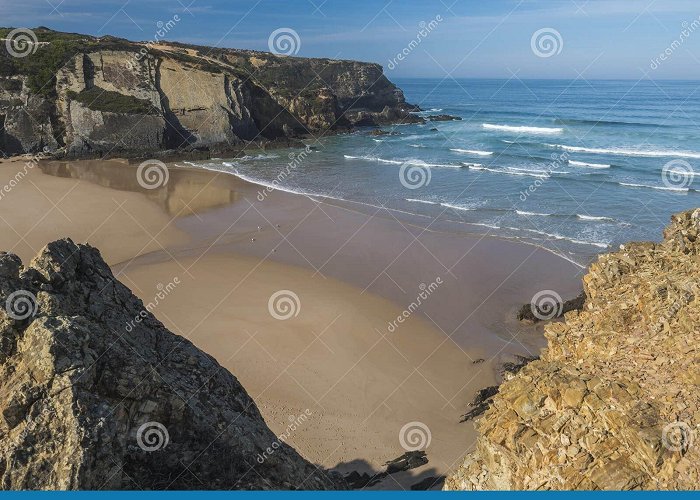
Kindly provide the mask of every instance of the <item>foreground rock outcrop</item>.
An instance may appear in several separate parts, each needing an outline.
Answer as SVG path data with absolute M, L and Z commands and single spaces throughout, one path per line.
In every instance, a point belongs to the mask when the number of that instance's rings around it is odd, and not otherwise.
M 116 280 L 96 249 L 64 239 L 50 244 L 25 268 L 16 255 L 0 254 L 0 354 L 0 489 L 307 489 L 336 488 L 335 479 L 305 460 L 269 430 L 254 403 L 233 375 L 187 340 L 168 331 L 125 286 Z
M 462 465 L 446 481 L 445 490 L 514 489 L 700 489 L 700 269 L 700 209 L 673 216 L 662 243 L 631 243 L 615 253 L 602 255 L 584 278 L 585 309 L 566 313 L 564 322 L 546 325 L 547 346 L 540 359 L 532 362 L 501 386 L 489 410 L 476 422 L 480 435 L 475 452 L 467 456 Z
M 68 156 L 147 155 L 169 149 L 223 152 L 239 149 L 251 141 L 260 142 L 300 137 L 364 125 L 424 121 L 409 111 L 418 109 L 406 103 L 402 91 L 387 79 L 380 65 L 353 61 L 283 57 L 264 52 L 206 47 L 164 42 L 135 42 L 108 36 L 99 38 L 38 28 L 31 31 L 39 43 L 15 48 L 26 55 L 16 58 L 7 50 L 13 36 L 10 28 L 0 28 L 0 153 L 7 155 L 59 150 Z

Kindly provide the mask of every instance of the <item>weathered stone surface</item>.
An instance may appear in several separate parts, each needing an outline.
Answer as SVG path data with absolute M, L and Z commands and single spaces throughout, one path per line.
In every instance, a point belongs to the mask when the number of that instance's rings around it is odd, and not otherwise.
M 334 488 L 336 484 L 327 474 L 299 456 L 290 446 L 279 442 L 266 425 L 257 407 L 234 376 L 187 340 L 168 331 L 125 286 L 116 280 L 96 249 L 62 240 L 50 244 L 25 268 L 14 254 L 0 254 L 0 319 L 0 488 L 5 489 L 220 489 Z
M 462 465 L 446 479 L 445 490 L 514 489 L 700 489 L 700 392 L 697 387 L 700 346 L 700 209 L 675 215 L 662 243 L 632 243 L 611 254 L 601 255 L 583 279 L 586 296 L 584 310 L 567 312 L 564 322 L 545 325 L 548 344 L 540 359 L 530 363 L 500 387 L 490 407 L 476 423 L 480 434 L 475 451 L 466 457 Z
M 351 128 L 355 126 L 419 122 L 424 120 L 410 112 L 418 109 L 406 103 L 402 91 L 387 79 L 380 65 L 353 61 L 283 57 L 263 52 L 194 46 L 175 43 L 151 44 L 104 37 L 64 34 L 76 45 L 65 55 L 65 63 L 56 69 L 55 80 L 42 81 L 42 97 L 31 93 L 25 81 L 36 77 L 30 65 L 10 66 L 3 45 L 0 49 L 0 63 L 9 66 L 0 71 L 0 153 L 7 155 L 35 152 L 45 147 L 54 152 L 64 147 L 68 156 L 124 155 L 142 156 L 169 149 L 205 150 L 215 152 L 241 148 L 248 141 L 270 141 Z M 149 104 L 148 113 L 131 110 L 125 105 L 130 99 Z M 42 28 L 34 31 L 39 38 L 52 40 L 56 32 Z M 52 49 L 50 40 L 27 58 L 40 58 L 43 52 Z M 91 91 L 90 98 L 78 99 L 80 93 Z M 108 100 L 104 92 L 112 93 Z

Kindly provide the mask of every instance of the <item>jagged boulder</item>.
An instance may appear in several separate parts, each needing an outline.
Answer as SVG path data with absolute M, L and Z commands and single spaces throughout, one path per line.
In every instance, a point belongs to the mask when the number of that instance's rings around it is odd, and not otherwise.
M 700 489 L 700 258 L 700 208 L 674 216 L 662 243 L 634 243 L 622 246 L 619 252 L 601 255 L 583 279 L 586 296 L 584 310 L 566 313 L 565 322 L 548 324 L 544 329 L 548 344 L 540 359 L 529 363 L 513 378 L 503 383 L 488 409 L 476 424 L 480 434 L 476 448 L 444 483 L 447 490 L 518 489 Z
M 334 479 L 278 440 L 265 423 L 257 407 L 234 376 L 189 341 L 168 331 L 124 285 L 117 281 L 95 248 L 65 239 L 49 244 L 27 267 L 13 254 L 0 253 L 0 336 L 0 488 L 5 489 L 321 489 L 337 487 Z

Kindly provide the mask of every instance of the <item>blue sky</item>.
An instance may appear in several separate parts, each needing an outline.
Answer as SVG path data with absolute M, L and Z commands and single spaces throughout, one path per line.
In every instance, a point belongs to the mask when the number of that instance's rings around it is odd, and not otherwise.
M 47 26 L 55 29 L 100 35 L 111 34 L 135 40 L 153 40 L 159 21 L 165 23 L 176 15 L 180 18 L 165 39 L 208 45 L 267 50 L 270 34 L 280 28 L 290 28 L 299 35 L 298 55 L 374 61 L 384 65 L 388 77 L 451 77 L 556 78 L 700 79 L 700 2 L 696 0 L 408 0 L 401 1 L 337 0 L 116 0 L 0 0 L 0 25 L 21 27 Z M 538 57 L 532 47 L 533 34 L 543 28 L 554 34 L 555 52 L 549 57 Z M 428 23 L 438 17 L 443 20 L 392 69 L 388 68 L 390 62 L 416 38 L 421 22 Z M 687 34 L 666 59 L 653 67 L 652 61 L 680 38 L 685 25 Z

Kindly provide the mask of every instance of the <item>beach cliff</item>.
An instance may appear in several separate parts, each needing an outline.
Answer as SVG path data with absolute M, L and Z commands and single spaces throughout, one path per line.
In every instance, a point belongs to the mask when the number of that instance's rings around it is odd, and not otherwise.
M 48 244 L 26 267 L 15 254 L 0 253 L 0 362 L 0 489 L 337 489 L 337 478 L 303 458 L 267 427 L 254 401 L 231 373 L 186 339 L 168 331 L 150 312 L 154 304 L 146 305 L 116 279 L 97 249 L 65 239 Z
M 502 384 L 489 409 L 476 423 L 480 436 L 475 450 L 446 481 L 446 490 L 527 489 L 697 489 L 700 485 L 700 449 L 697 442 L 700 416 L 700 208 L 673 216 L 661 243 L 630 243 L 616 252 L 600 256 L 583 279 L 586 297 L 584 311 L 566 313 L 565 321 L 546 325 L 547 347 L 539 358 Z
M 149 156 L 164 150 L 191 150 L 210 153 L 236 150 L 251 142 L 262 143 L 346 130 L 355 126 L 418 121 L 422 119 L 408 112 L 417 109 L 406 103 L 402 91 L 387 79 L 380 65 L 353 61 L 284 57 L 265 52 L 217 48 L 162 42 L 134 42 L 109 36 L 95 37 L 37 28 L 31 31 L 38 40 L 23 57 L 12 57 L 4 42 L 0 48 L 0 151 L 6 156 L 40 151 L 59 152 L 69 157 L 121 156 Z M 9 36 L 10 29 L 0 27 L 0 38 Z

